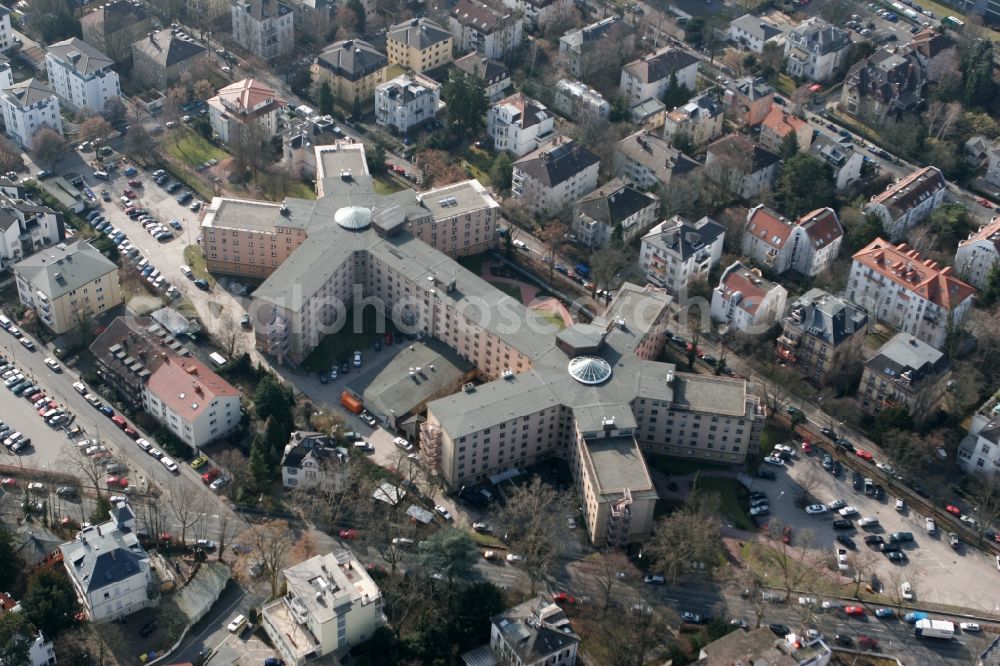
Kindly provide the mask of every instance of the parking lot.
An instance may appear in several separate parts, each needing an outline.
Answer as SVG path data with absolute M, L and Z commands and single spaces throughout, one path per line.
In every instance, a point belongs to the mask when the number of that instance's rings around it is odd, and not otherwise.
M 908 531 L 914 535 L 914 542 L 901 544 L 909 560 L 901 564 L 894 564 L 880 554 L 875 558 L 877 575 L 883 582 L 892 580 L 891 571 L 896 568 L 902 568 L 902 579 L 913 583 L 917 602 L 932 602 L 995 611 L 1000 603 L 1000 575 L 993 557 L 964 546 L 956 550 L 949 545 L 947 532 L 939 530 L 935 536 L 928 535 L 925 526 L 925 517 L 907 507 L 903 512 L 896 512 L 891 490 L 880 502 L 853 488 L 850 468 L 845 467 L 844 473 L 836 478 L 820 466 L 820 454 L 804 455 L 800 453 L 786 468 L 787 474 L 778 469 L 777 481 L 755 480 L 752 489 L 767 492 L 770 498 L 770 516 L 791 527 L 796 535 L 811 530 L 818 548 L 829 550 L 834 547 L 836 533 L 847 534 L 856 543 L 859 553 L 866 550 L 877 551 L 863 542 L 866 534 L 881 534 L 886 541 L 893 531 Z M 832 520 L 841 516 L 829 511 L 819 515 L 808 515 L 795 504 L 804 487 L 817 502 L 825 504 L 841 499 L 857 509 L 853 529 L 840 531 L 832 529 Z M 882 528 L 866 531 L 857 527 L 860 518 L 877 518 Z

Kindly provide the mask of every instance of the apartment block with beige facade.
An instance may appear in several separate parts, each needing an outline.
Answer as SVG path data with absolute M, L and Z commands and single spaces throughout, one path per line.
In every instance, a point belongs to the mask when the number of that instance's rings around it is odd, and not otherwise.
M 40 321 L 56 334 L 66 333 L 78 325 L 82 319 L 101 316 L 123 302 L 118 275 L 118 267 L 87 242 L 81 240 L 69 244 L 61 243 L 44 249 L 14 265 L 13 270 L 17 285 L 19 298 L 22 305 L 35 311 Z
M 224 197 L 214 197 L 201 223 L 202 237 L 202 246 L 208 270 L 214 273 L 233 275 L 266 277 L 285 261 L 307 238 L 305 229 L 283 216 L 281 204 Z
M 328 46 L 314 61 L 310 69 L 315 90 L 324 82 L 328 82 L 335 98 L 346 104 L 365 103 L 372 98 L 376 86 L 385 82 L 385 72 L 389 62 L 386 56 L 372 45 L 362 40 L 355 39 L 338 41 Z
M 417 194 L 417 201 L 429 210 L 430 216 L 416 219 L 407 226 L 407 230 L 421 241 L 450 256 L 462 256 L 481 253 L 495 247 L 497 222 L 500 214 L 500 206 L 477 180 L 472 179 Z
M 860 347 L 866 333 L 867 315 L 860 309 L 848 302 L 815 287 L 791 303 L 788 314 L 783 321 L 783 331 L 777 341 L 776 354 L 781 360 L 790 364 L 812 382 L 821 385 L 826 383 L 831 372 L 837 367 L 839 359 L 850 349 Z
M 387 51 L 389 63 L 401 65 L 419 73 L 446 65 L 452 61 L 453 37 L 449 31 L 431 20 L 424 18 L 415 18 L 389 28 L 386 38 Z

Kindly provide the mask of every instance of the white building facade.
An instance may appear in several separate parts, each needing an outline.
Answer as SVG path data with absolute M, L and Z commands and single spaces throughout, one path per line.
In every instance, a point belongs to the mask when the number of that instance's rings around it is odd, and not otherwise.
M 843 63 L 851 43 L 848 33 L 827 23 L 819 17 L 812 17 L 803 22 L 786 36 L 785 46 L 786 72 L 794 77 L 820 82 L 829 80 Z
M 377 86 L 375 90 L 375 115 L 377 124 L 395 129 L 399 133 L 405 133 L 411 128 L 434 117 L 440 102 L 440 85 L 431 79 L 416 73 L 402 75 Z
M 973 414 L 967 435 L 962 441 L 958 449 L 957 460 L 959 467 L 967 473 L 993 478 L 1000 472 L 1000 393 L 994 395 Z
M 787 218 L 761 204 L 751 209 L 748 214 L 743 237 L 742 253 L 778 275 L 790 269 L 807 276 L 814 276 L 828 269 L 837 257 L 844 233 L 835 212 L 831 208 L 816 209 L 794 221 Z
M 611 108 L 609 104 L 599 92 L 587 86 L 580 82 L 567 79 L 562 79 L 557 82 L 553 104 L 554 108 L 563 115 L 577 122 L 590 122 L 609 118 Z
M 971 233 L 967 239 L 959 242 L 954 263 L 956 273 L 964 280 L 980 289 L 984 288 L 992 272 L 1000 259 L 1000 217 L 993 217 L 988 225 L 981 226 L 976 232 Z
M 88 109 L 96 113 L 102 112 L 110 101 L 120 98 L 120 87 L 118 74 L 112 70 L 114 61 L 93 47 L 76 37 L 50 45 L 46 54 L 46 66 L 50 84 L 64 105 L 71 110 Z
M 0 104 L 2 108 L 7 136 L 28 152 L 32 149 L 35 132 L 44 127 L 49 127 L 62 135 L 62 123 L 58 98 L 52 89 L 35 79 L 29 79 L 18 83 L 0 92 Z
M 665 289 L 673 295 L 684 293 L 692 282 L 707 279 L 711 270 L 721 259 L 726 228 L 707 217 L 693 223 L 677 215 L 653 227 L 642 239 L 639 262 L 648 282 Z
M 713 321 L 729 324 L 731 330 L 751 335 L 765 334 L 784 314 L 787 300 L 787 289 L 762 277 L 759 270 L 750 268 L 737 261 L 725 269 L 721 277 L 719 285 L 714 289 L 711 305 L 711 317 Z
M 674 47 L 665 47 L 653 53 L 624 65 L 620 77 L 620 91 L 632 107 L 650 99 L 661 99 L 669 86 L 672 78 L 676 77 L 677 83 L 692 92 L 696 91 L 696 83 L 699 60 L 685 51 Z
M 943 202 L 947 184 L 940 170 L 932 166 L 928 166 L 898 180 L 881 193 L 873 197 L 863 210 L 878 216 L 886 233 L 894 240 L 902 237 L 905 233 L 928 215 Z
M 494 149 L 507 151 L 516 157 L 521 157 L 537 149 L 543 144 L 557 136 L 554 121 L 554 117 L 542 103 L 527 97 L 522 93 L 516 93 L 492 105 L 487 114 L 487 134 L 492 138 Z
M 571 204 L 582 196 L 596 188 L 599 174 L 600 159 L 585 147 L 571 140 L 554 141 L 531 153 L 514 163 L 512 177 L 512 196 L 535 213 L 551 214 L 563 207 Z

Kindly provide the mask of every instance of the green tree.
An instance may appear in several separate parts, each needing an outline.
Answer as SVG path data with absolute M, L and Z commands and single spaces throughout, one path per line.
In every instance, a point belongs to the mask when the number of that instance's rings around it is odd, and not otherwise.
M 865 247 L 883 233 L 882 220 L 876 215 L 862 212 L 860 208 L 853 206 L 842 208 L 840 219 L 845 232 L 843 245 L 845 254 L 852 254 Z
M 899 430 L 910 430 L 914 422 L 905 406 L 894 406 L 882 410 L 874 417 L 872 426 L 869 430 L 869 435 L 873 442 L 881 446 L 885 440 L 887 433 Z
M 1000 299 L 1000 263 L 995 263 L 991 269 L 985 285 L 978 296 L 977 301 L 980 306 L 987 307 L 991 306 Z
M 692 93 L 686 86 L 679 83 L 676 73 L 672 73 L 668 82 L 668 85 L 664 93 L 663 102 L 667 109 L 673 109 L 686 103 L 691 97 Z
M 348 0 L 347 5 L 357 16 L 357 23 L 355 29 L 358 35 L 364 35 L 366 31 L 366 13 L 364 5 L 360 0 Z
M 20 578 L 22 563 L 15 547 L 14 536 L 12 532 L 4 525 L 0 523 L 0 562 L 7 563 L 7 566 L 0 567 L 0 589 L 7 590 Z
M 90 522 L 95 524 L 102 523 L 108 520 L 112 506 L 107 495 L 102 493 L 97 496 L 91 516 Z
M 307 65 L 296 65 L 294 68 L 290 77 L 290 85 L 294 93 L 304 97 L 309 97 L 312 86 L 312 77 L 311 68 Z
M 273 417 L 269 417 L 265 422 L 264 428 L 263 439 L 264 450 L 267 454 L 268 459 L 268 463 L 272 465 L 277 462 L 283 450 L 289 439 L 290 431 L 286 430 L 280 422 Z
M 0 663 L 13 665 L 31 663 L 30 656 L 30 651 L 33 641 L 32 628 L 28 619 L 24 613 L 14 612 L 8 612 L 0 616 Z
M 49 639 L 56 639 L 64 630 L 73 626 L 78 607 L 75 591 L 65 572 L 60 569 L 40 569 L 32 575 L 22 604 L 28 620 Z
M 780 210 L 790 217 L 797 217 L 812 210 L 828 205 L 835 200 L 835 181 L 830 165 L 804 153 L 793 155 L 784 163 L 777 185 L 775 193 L 780 204 Z
M 500 192 L 507 192 L 510 190 L 512 177 L 512 161 L 509 155 L 506 151 L 502 151 L 497 154 L 492 163 L 489 174 L 492 185 Z
M 474 135 L 483 125 L 484 118 L 489 106 L 489 102 L 481 79 L 474 77 L 465 76 L 462 71 L 455 69 L 443 87 L 441 97 L 447 101 L 447 118 L 449 129 L 459 137 L 466 139 Z
M 701 47 L 703 44 L 706 24 L 704 18 L 696 16 L 690 19 L 685 27 L 684 40 L 695 47 Z
M 502 591 L 496 586 L 488 582 L 478 582 L 471 585 L 453 588 L 454 599 L 451 609 L 448 635 L 455 646 L 453 654 L 457 658 L 463 653 L 489 641 L 490 635 L 491 618 L 503 611 L 506 607 Z
M 784 160 L 787 160 L 796 155 L 800 149 L 796 132 L 790 132 L 783 137 L 780 147 L 779 152 L 780 157 Z
M 384 142 L 380 139 L 377 139 L 367 160 L 369 166 L 369 170 L 372 175 L 380 175 L 386 173 L 386 151 Z
M 277 421 L 290 433 L 293 428 L 293 419 L 292 408 L 295 402 L 290 389 L 286 387 L 272 375 L 268 374 L 263 377 L 259 383 L 253 397 L 253 401 L 258 419 L 265 420 L 270 417 Z
M 938 241 L 937 248 L 948 253 L 954 252 L 959 242 L 967 237 L 970 230 L 970 219 L 967 208 L 959 203 L 949 203 L 939 207 L 932 212 L 929 218 L 929 226 L 937 236 Z
M 253 488 L 259 490 L 266 487 L 270 479 L 270 456 L 263 438 L 259 436 L 255 436 L 251 443 L 249 462 L 249 474 L 252 482 Z
M 992 44 L 985 40 L 978 40 L 969 46 L 963 58 L 961 67 L 963 76 L 964 86 L 963 100 L 966 107 L 973 108 L 988 108 L 995 98 L 996 88 L 992 73 L 993 65 Z
M 421 564 L 426 570 L 432 573 L 440 573 L 450 582 L 457 578 L 466 576 L 471 570 L 479 555 L 476 545 L 466 531 L 455 528 L 447 527 L 437 531 L 427 540 L 420 542 L 418 557 Z
M 334 96 L 329 81 L 324 80 L 320 85 L 318 89 L 318 105 L 321 114 L 325 115 L 332 114 L 334 107 Z

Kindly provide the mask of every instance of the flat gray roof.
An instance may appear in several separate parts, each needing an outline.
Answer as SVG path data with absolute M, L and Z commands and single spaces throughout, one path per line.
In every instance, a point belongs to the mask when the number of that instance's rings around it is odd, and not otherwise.
M 482 209 L 485 201 L 490 208 L 498 208 L 499 204 L 494 200 L 477 180 L 469 180 L 420 193 L 418 199 L 432 214 L 438 220 L 465 214 L 471 211 Z
M 280 218 L 281 203 L 278 203 L 221 197 L 213 199 L 208 213 L 202 223 L 202 227 L 247 229 L 260 232 L 273 231 Z
M 368 169 L 362 144 L 343 144 L 339 142 L 335 144 L 315 147 L 317 167 L 317 178 L 331 177 L 339 179 L 341 171 L 350 171 L 353 176 L 369 175 Z
M 651 489 L 653 485 L 648 473 L 642 454 L 633 436 L 620 436 L 615 437 L 588 439 L 586 443 L 587 450 L 598 478 L 601 490 L 606 493 L 627 488 L 641 490 Z

